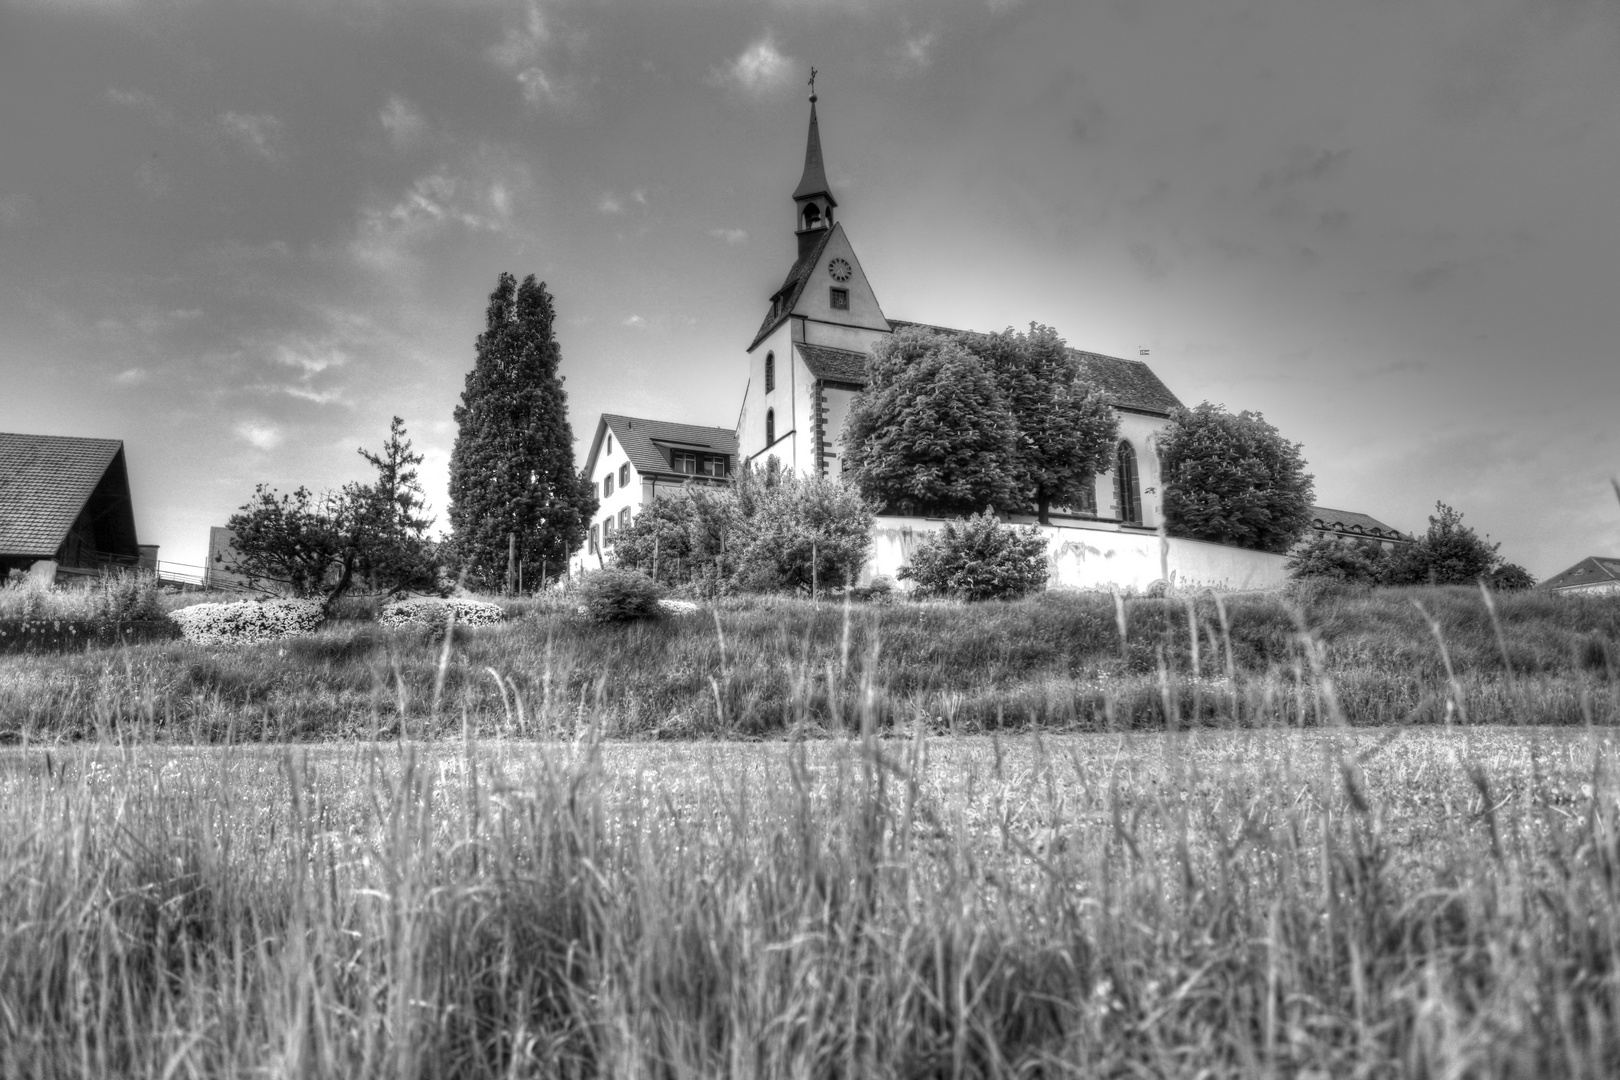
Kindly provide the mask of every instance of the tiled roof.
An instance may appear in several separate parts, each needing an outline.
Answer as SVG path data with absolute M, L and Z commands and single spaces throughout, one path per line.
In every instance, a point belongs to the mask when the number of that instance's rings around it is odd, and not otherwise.
M 830 202 L 830 192 L 825 173 L 814 99 L 812 99 L 807 140 L 805 164 L 801 178 L 792 196 L 794 200 L 828 194 Z
M 0 554 L 48 559 L 54 556 L 73 523 L 123 446 L 119 440 L 0 433 Z
M 818 263 L 824 249 L 837 226 L 823 231 L 815 245 L 796 261 L 779 289 L 772 296 L 773 304 L 750 347 L 750 351 L 782 323 L 796 306 L 811 273 Z
M 1164 416 L 1182 404 L 1145 362 L 1113 357 L 1070 348 L 1068 354 L 1077 361 L 1085 375 L 1102 389 L 1110 404 L 1118 408 Z M 962 336 L 972 332 L 928 324 L 889 319 L 891 330 L 912 327 L 952 336 Z
M 1312 527 L 1379 538 L 1410 539 L 1406 535 L 1368 515 L 1317 506 L 1312 506 Z
M 637 470 L 642 474 L 665 475 L 684 478 L 685 474 L 675 473 L 666 450 L 659 443 L 673 443 L 685 447 L 704 448 L 736 458 L 737 440 L 734 430 L 668 422 L 603 413 L 602 420 Z M 601 441 L 600 431 L 592 449 L 593 463 Z
M 867 354 L 848 350 L 795 342 L 795 346 L 810 372 L 815 378 L 852 383 L 864 386 L 866 382 L 866 366 Z
M 1584 559 L 1560 574 L 1551 577 L 1542 583 L 1542 588 L 1567 588 L 1601 583 L 1620 582 L 1620 559 L 1604 557 L 1592 556 Z

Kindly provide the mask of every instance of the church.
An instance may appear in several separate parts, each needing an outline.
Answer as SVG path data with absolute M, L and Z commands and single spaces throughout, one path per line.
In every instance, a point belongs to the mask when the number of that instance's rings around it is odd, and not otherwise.
M 614 535 L 664 486 L 719 482 L 749 462 L 762 464 L 771 457 L 802 475 L 841 475 L 844 456 L 841 432 L 853 398 L 865 387 L 866 358 L 873 344 L 902 328 L 915 326 L 950 336 L 969 332 L 888 317 L 837 214 L 839 204 L 827 179 L 813 81 L 803 168 L 792 194 L 794 259 L 780 286 L 770 295 L 761 324 L 745 351 L 747 375 L 734 431 L 604 413 L 596 427 L 584 465 L 602 503 L 584 544 L 570 559 L 571 573 L 595 568 L 611 560 Z M 1099 477 L 1083 505 L 1051 509 L 1054 580 L 1065 584 L 1139 586 L 1177 576 L 1169 550 L 1186 548 L 1180 580 L 1249 588 L 1282 583 L 1281 557 L 1179 539 L 1160 541 L 1162 486 L 1157 440 L 1179 401 L 1145 362 L 1071 349 L 1070 354 L 1087 378 L 1103 392 L 1120 422 L 1113 469 Z M 863 577 L 894 573 L 930 526 L 927 519 L 882 518 L 877 525 L 873 560 Z M 1332 531 L 1318 516 L 1317 531 Z

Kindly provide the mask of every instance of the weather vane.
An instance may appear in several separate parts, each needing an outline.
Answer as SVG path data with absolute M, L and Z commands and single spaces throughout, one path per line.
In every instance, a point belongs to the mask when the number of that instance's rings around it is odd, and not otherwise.
M 810 89 L 810 101 L 816 101 L 815 86 L 815 81 L 817 74 L 817 69 L 812 65 L 808 82 Z

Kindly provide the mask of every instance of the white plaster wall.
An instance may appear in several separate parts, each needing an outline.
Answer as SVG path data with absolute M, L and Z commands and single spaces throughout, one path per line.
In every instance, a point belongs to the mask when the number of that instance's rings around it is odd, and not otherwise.
M 1158 451 L 1158 435 L 1169 424 L 1166 418 L 1117 411 L 1119 422 L 1119 439 L 1128 441 L 1136 451 L 1144 527 L 1156 527 L 1163 519 L 1162 505 L 1163 497 L 1162 473 Z M 1119 512 L 1114 489 L 1114 475 L 1111 471 L 1097 478 L 1097 503 L 1099 517 L 1117 518 Z
M 1276 588 L 1286 583 L 1285 556 L 1132 530 L 1123 530 L 1104 523 L 1094 526 L 1037 526 L 1046 537 L 1051 571 L 1049 586 L 1143 591 L 1157 580 L 1166 580 L 1176 588 L 1233 591 Z M 873 552 L 860 577 L 863 584 L 883 575 L 902 585 L 896 575 L 920 542 L 943 527 L 942 519 L 883 516 L 875 520 Z
M 776 433 L 779 437 L 793 429 L 791 388 L 795 363 L 792 353 L 791 318 L 777 328 L 748 355 L 748 381 L 736 431 L 739 445 L 739 460 L 748 460 L 765 451 L 765 419 L 767 409 L 775 407 L 776 415 Z M 776 388 L 770 394 L 766 394 L 764 372 L 766 355 L 774 352 L 776 360 Z M 780 458 L 789 456 L 781 446 L 774 451 Z

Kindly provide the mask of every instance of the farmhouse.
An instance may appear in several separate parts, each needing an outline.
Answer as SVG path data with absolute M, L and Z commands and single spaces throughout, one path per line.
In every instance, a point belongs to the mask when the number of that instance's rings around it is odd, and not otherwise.
M 735 431 L 603 414 L 597 425 L 585 466 L 602 503 L 584 544 L 570 559 L 570 572 L 593 568 L 609 559 L 614 536 L 659 489 L 692 481 L 719 482 L 740 465 L 773 457 L 800 475 L 840 475 L 844 464 L 843 427 L 854 396 L 866 387 L 866 359 L 874 343 L 908 326 L 956 336 L 968 331 L 892 319 L 886 314 L 837 213 L 838 204 L 826 176 L 815 96 L 812 91 L 803 172 L 793 193 L 795 258 L 781 284 L 770 296 L 762 322 L 745 351 L 747 373 Z M 1147 363 L 1070 348 L 1071 358 L 1106 397 L 1120 421 L 1112 467 L 1077 505 L 1051 508 L 1049 532 L 1054 580 L 1064 584 L 1142 586 L 1159 578 L 1251 589 L 1281 583 L 1282 557 L 1158 536 L 1164 500 L 1157 440 L 1180 402 Z M 866 575 L 895 573 L 922 535 L 939 526 L 929 519 L 880 518 Z M 1313 527 L 1321 534 L 1394 545 L 1410 538 L 1366 515 L 1315 508 Z
M 1591 595 L 1620 593 L 1620 558 L 1589 556 L 1562 573 L 1552 576 L 1537 587 L 1562 595 Z
M 99 575 L 109 568 L 138 566 L 156 570 L 158 547 L 138 544 L 123 444 L 120 440 L 0 433 L 0 581 L 12 573 L 31 572 L 56 580 Z

